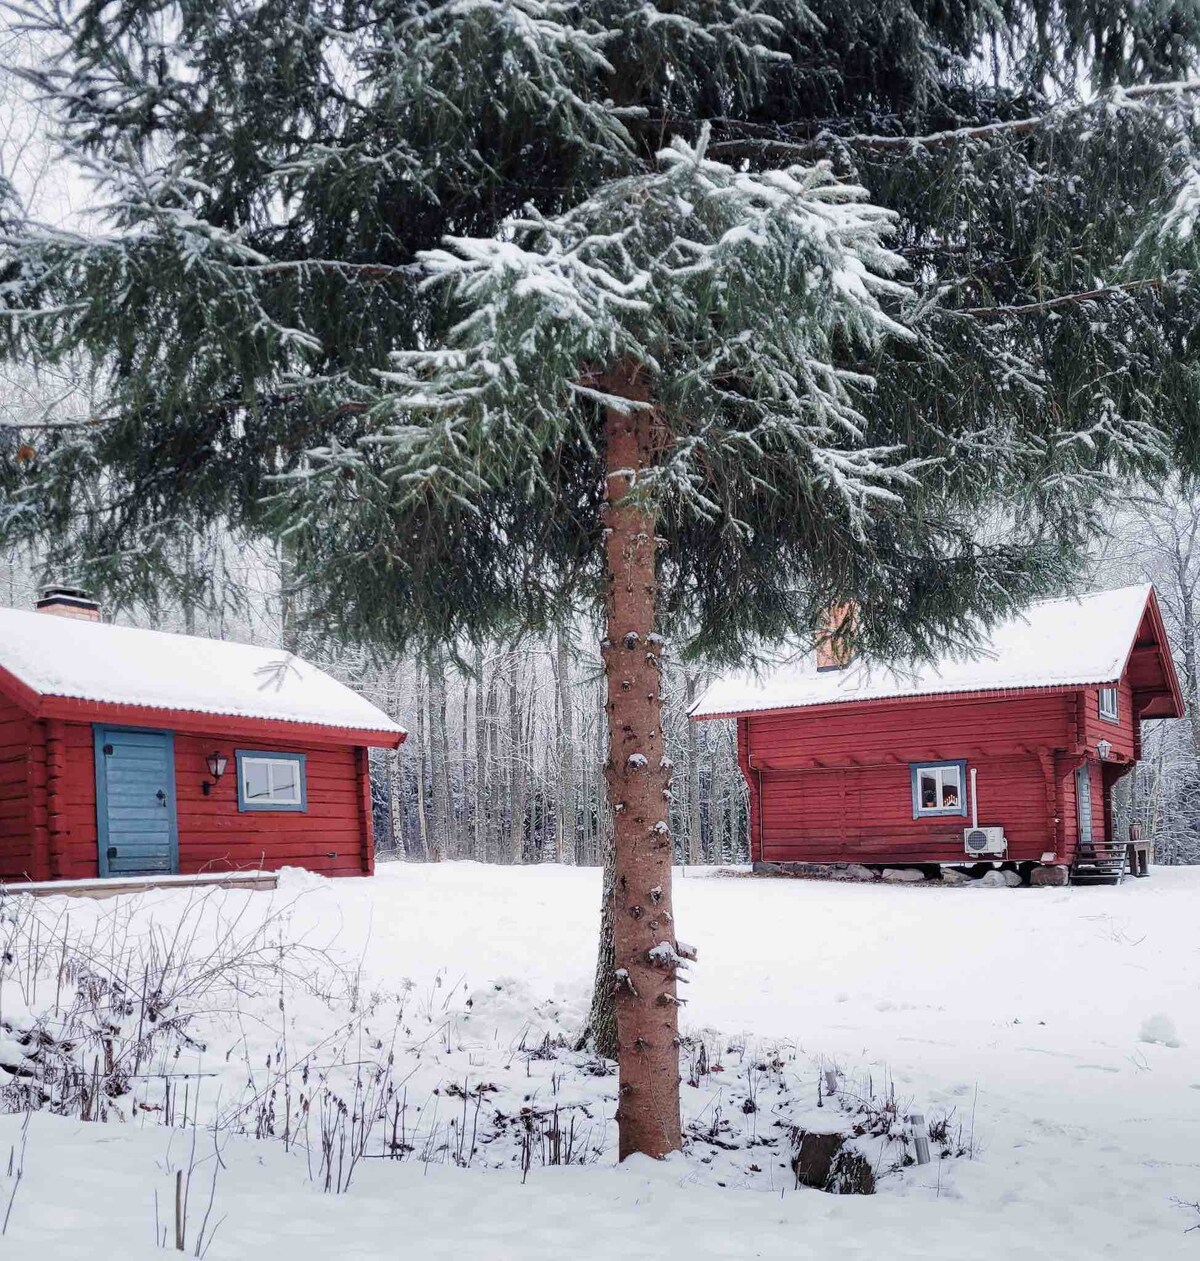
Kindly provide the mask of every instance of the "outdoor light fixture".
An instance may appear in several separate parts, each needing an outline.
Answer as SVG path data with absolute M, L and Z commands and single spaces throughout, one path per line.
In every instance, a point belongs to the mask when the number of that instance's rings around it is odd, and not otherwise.
M 205 781 L 202 785 L 202 790 L 205 795 L 209 795 L 212 789 L 222 777 L 227 767 L 228 759 L 218 751 L 214 751 L 206 759 L 207 768 L 212 778 L 212 783 Z
M 1101 761 L 1107 761 L 1112 750 L 1112 744 L 1108 740 L 1102 739 L 1097 743 L 1097 751 Z

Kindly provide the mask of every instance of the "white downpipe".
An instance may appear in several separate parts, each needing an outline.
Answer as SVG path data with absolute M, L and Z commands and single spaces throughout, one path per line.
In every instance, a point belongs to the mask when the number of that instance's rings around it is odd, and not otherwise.
M 970 771 L 970 779 L 972 815 L 972 829 L 978 828 L 977 780 L 977 769 L 972 767 Z

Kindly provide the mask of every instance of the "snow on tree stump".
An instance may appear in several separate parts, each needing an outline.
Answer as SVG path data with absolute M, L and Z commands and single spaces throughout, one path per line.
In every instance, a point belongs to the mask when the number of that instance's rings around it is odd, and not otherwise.
M 875 1177 L 871 1165 L 859 1152 L 847 1147 L 848 1136 L 841 1133 L 821 1133 L 798 1131 L 793 1135 L 793 1141 L 798 1141 L 792 1162 L 797 1184 L 836 1194 L 873 1194 L 875 1190 Z

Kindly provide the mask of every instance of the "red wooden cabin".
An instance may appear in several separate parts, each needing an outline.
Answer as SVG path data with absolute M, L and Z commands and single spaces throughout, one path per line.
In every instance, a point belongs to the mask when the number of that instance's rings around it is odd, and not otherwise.
M 1113 851 L 1112 790 L 1140 757 L 1142 719 L 1182 717 L 1183 703 L 1154 589 L 1141 586 L 1037 604 L 1003 625 L 971 656 L 955 656 L 907 671 L 815 660 L 795 664 L 764 678 L 728 678 L 714 684 L 691 711 L 694 719 L 736 718 L 740 764 L 750 789 L 751 856 L 755 864 L 961 865 L 982 859 L 1069 869 L 1103 866 Z
M 77 879 L 302 866 L 327 875 L 370 875 L 374 859 L 368 748 L 398 746 L 405 732 L 376 707 L 314 666 L 281 650 L 103 624 L 95 604 L 78 591 L 56 587 L 43 596 L 37 612 L 0 609 L 0 878 L 7 880 Z

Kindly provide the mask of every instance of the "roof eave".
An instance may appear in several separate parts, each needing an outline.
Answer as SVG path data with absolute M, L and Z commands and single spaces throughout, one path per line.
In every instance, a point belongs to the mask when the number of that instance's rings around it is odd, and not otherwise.
M 406 732 L 276 718 L 97 701 L 80 698 L 31 693 L 37 702 L 34 706 L 21 705 L 36 717 L 83 723 L 110 722 L 121 725 L 161 727 L 217 737 L 238 737 L 304 740 L 308 743 L 341 746 L 396 748 L 406 740 Z
M 1164 716 L 1178 719 L 1184 717 L 1186 710 L 1169 640 L 1153 586 L 1148 589 L 1146 605 L 1144 611 L 1149 613 L 1158 644 L 1159 653 L 1167 683 L 1173 712 Z M 1136 630 L 1134 640 L 1131 644 L 1122 670 L 1127 669 L 1136 643 Z
M 856 705 L 907 704 L 933 700 L 956 698 L 989 699 L 1037 694 L 1073 693 L 1083 687 L 1112 685 L 1118 682 L 1118 677 L 1040 685 L 1018 685 L 987 688 L 953 689 L 872 697 L 859 697 L 817 701 L 689 714 L 689 718 L 694 721 L 721 720 L 748 718 L 765 714 L 780 714 L 793 712 L 843 708 Z

